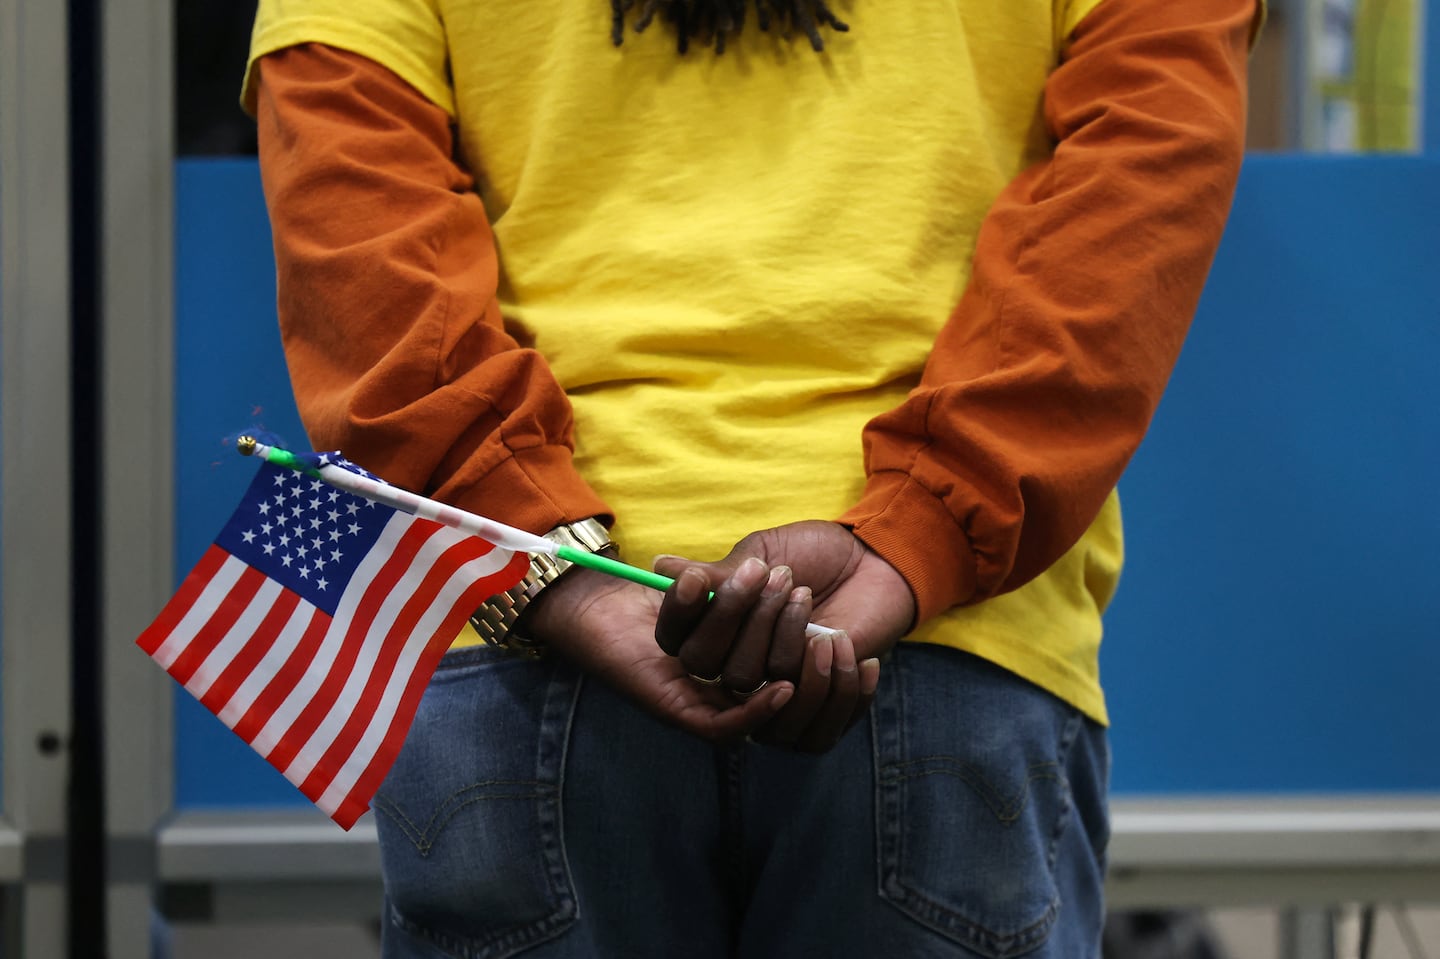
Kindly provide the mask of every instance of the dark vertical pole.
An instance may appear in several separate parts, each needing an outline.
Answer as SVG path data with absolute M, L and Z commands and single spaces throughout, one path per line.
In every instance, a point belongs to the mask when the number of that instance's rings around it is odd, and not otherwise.
M 99 706 L 100 622 L 98 516 L 101 437 L 99 393 L 101 312 L 100 189 L 100 22 L 98 0 L 69 0 L 70 39 L 70 140 L 72 288 L 71 365 L 72 413 L 71 436 L 74 471 L 72 494 L 72 730 L 68 793 L 68 953 L 71 959 L 94 959 L 104 954 L 104 831 Z

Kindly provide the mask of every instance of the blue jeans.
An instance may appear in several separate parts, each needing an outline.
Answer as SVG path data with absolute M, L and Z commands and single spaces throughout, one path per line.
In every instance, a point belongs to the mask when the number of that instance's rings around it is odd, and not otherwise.
M 674 957 L 1030 957 L 1052 959 L 1098 958 L 1102 924 L 1108 749 L 1104 731 L 1072 708 L 994 665 L 952 649 L 903 644 L 887 658 L 872 713 L 825 756 L 800 756 L 750 744 L 711 746 L 654 720 L 602 685 L 553 660 L 531 661 L 480 647 L 448 654 L 428 691 L 400 758 L 375 800 L 386 889 L 384 956 L 548 959 Z

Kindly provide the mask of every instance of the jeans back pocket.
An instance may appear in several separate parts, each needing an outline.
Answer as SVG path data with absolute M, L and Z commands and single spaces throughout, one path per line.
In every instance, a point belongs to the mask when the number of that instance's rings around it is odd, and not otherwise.
M 560 934 L 576 920 L 578 909 L 564 850 L 560 805 L 564 762 L 579 679 L 557 663 L 516 658 L 491 648 L 472 648 L 448 654 L 430 684 L 400 756 L 374 799 L 390 922 L 450 955 L 467 959 L 502 959 Z
M 997 666 L 954 649 L 901 644 L 882 673 L 883 688 L 873 710 L 880 895 L 919 922 L 982 955 L 998 959 L 1021 956 L 1043 946 L 1056 921 L 1061 903 L 1055 875 L 1055 848 L 1071 816 L 1064 758 L 1083 721 L 1078 711 Z

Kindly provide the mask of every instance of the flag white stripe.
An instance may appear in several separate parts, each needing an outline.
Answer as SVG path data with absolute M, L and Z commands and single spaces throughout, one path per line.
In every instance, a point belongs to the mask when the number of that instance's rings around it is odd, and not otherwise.
M 278 581 L 266 578 L 241 615 L 222 639 L 211 651 L 185 684 L 184 688 L 198 699 L 204 696 L 212 684 L 243 646 L 253 638 L 284 588 Z
M 204 588 L 182 618 L 152 656 L 167 671 L 214 614 L 248 567 L 245 563 L 228 555 L 224 562 Z
M 340 603 L 322 641 L 319 649 L 304 673 L 251 744 L 261 756 L 267 757 L 320 688 L 337 657 L 358 607 L 371 588 L 376 577 L 395 551 L 398 544 L 414 521 L 409 517 L 398 513 L 388 520 L 378 539 L 357 567 L 342 595 Z
M 347 678 L 340 694 L 325 717 L 285 770 L 284 775 L 297 785 L 301 784 L 331 745 L 353 713 L 371 677 L 383 643 L 414 592 L 413 587 L 392 590 L 363 636 L 347 637 L 347 644 L 359 644 L 360 648 L 355 667 Z M 450 529 L 441 529 L 433 533 L 413 558 L 398 582 L 419 583 L 434 567 L 446 550 L 472 538 L 466 534 Z M 488 559 L 499 551 L 493 550 L 483 559 Z M 436 600 L 431 603 L 427 612 L 434 610 Z M 438 624 L 425 636 L 431 636 Z M 400 669 L 402 659 L 394 667 Z M 415 632 L 424 632 L 418 626 Z
M 215 713 L 227 727 L 232 728 L 243 718 L 266 687 L 283 667 L 316 617 L 325 615 L 322 611 L 301 599 L 270 648 L 237 688 L 231 699 Z
M 364 733 L 316 805 L 329 816 L 333 814 L 367 768 L 389 732 L 401 699 L 426 645 L 426 638 L 436 634 L 447 614 L 465 591 L 479 579 L 501 569 L 513 554 L 497 549 L 460 567 L 447 582 L 412 632 L 388 680 L 382 696 Z

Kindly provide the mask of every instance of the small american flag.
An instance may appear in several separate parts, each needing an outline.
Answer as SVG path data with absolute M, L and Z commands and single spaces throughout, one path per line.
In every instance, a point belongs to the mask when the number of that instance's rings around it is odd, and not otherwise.
M 469 615 L 483 600 L 520 582 L 528 568 L 528 556 L 498 548 L 478 538 L 340 490 L 307 475 L 265 463 L 230 520 L 138 644 L 172 676 L 342 827 L 348 830 L 363 813 L 399 751 L 433 670 Z M 331 463 L 370 476 L 335 453 L 302 456 L 313 468 Z

